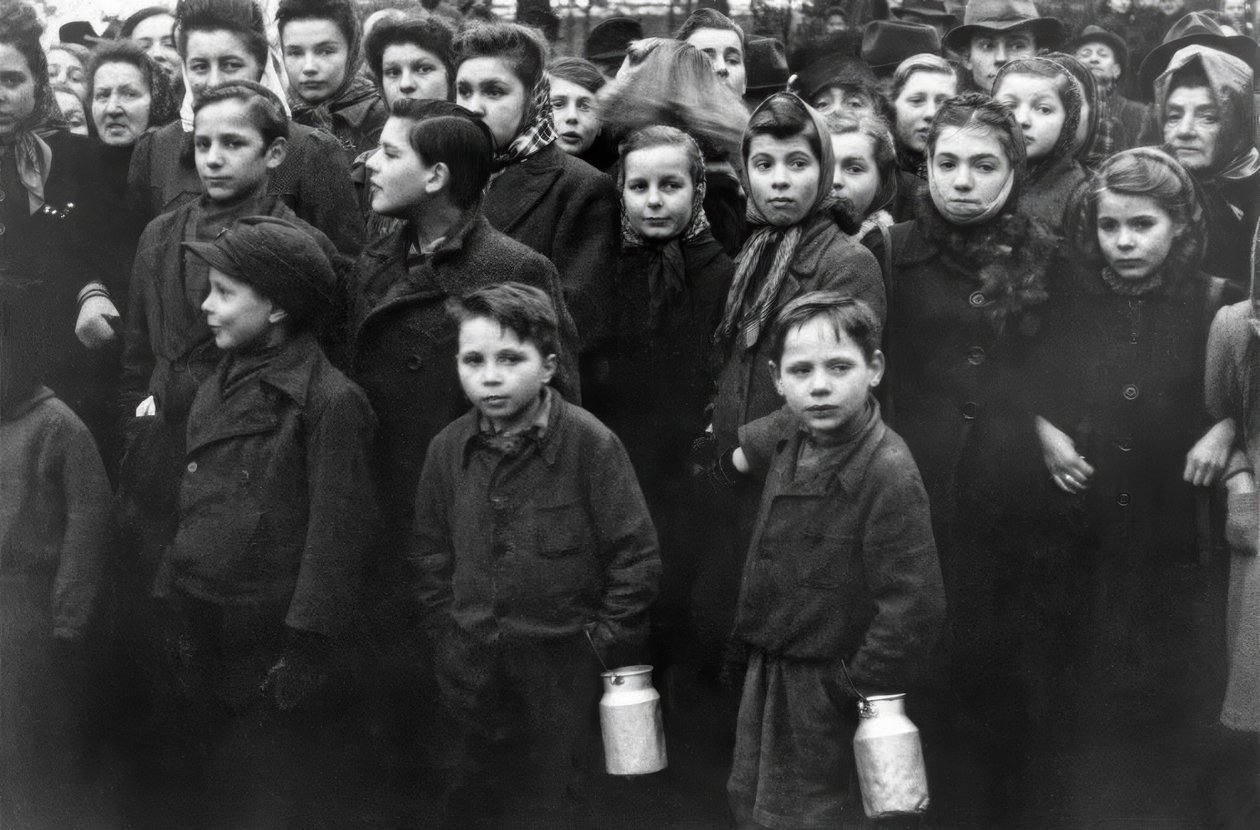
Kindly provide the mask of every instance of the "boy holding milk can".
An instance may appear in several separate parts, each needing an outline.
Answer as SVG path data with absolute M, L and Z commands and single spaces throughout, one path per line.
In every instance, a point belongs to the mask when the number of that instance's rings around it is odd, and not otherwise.
M 431 637 L 446 734 L 436 743 L 447 771 L 443 827 L 494 826 L 493 808 L 526 817 L 540 827 L 578 827 L 577 775 L 598 696 L 600 661 L 645 639 L 648 609 L 657 592 L 660 570 L 657 536 L 623 445 L 607 427 L 548 387 L 558 364 L 557 315 L 547 295 L 537 288 L 511 282 L 484 287 L 447 304 L 459 327 L 457 365 L 460 381 L 474 408 L 450 424 L 431 442 L 418 486 L 410 552 L 420 575 L 420 605 Z
M 873 392 L 883 374 L 879 320 L 865 302 L 834 292 L 811 292 L 792 301 L 781 312 L 773 334 L 770 368 L 787 408 L 740 428 L 740 447 L 717 462 L 726 475 L 751 474 L 766 480 L 743 575 L 733 634 L 750 649 L 737 725 L 736 750 L 727 792 L 739 827 L 816 828 L 837 826 L 857 813 L 852 742 L 857 723 L 859 697 L 904 692 L 919 677 L 944 618 L 944 593 L 925 492 L 916 466 L 903 440 L 883 424 Z

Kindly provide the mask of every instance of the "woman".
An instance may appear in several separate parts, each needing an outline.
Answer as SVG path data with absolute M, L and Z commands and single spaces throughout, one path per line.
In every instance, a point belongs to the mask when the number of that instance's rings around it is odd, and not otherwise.
M 276 24 L 289 83 L 293 120 L 300 124 L 325 130 L 335 136 L 351 161 L 362 151 L 375 147 L 388 112 L 377 89 L 368 78 L 360 74 L 362 34 L 357 11 L 349 0 L 281 0 L 276 12 Z
M 714 235 L 728 255 L 734 258 L 746 238 L 745 199 L 740 180 L 740 146 L 748 116 L 742 100 L 716 77 L 706 56 L 694 47 L 677 41 L 651 38 L 630 43 L 625 64 L 616 81 L 600 91 L 599 108 L 603 129 L 614 143 L 645 125 L 657 124 L 677 127 L 696 139 L 706 160 L 706 187 L 704 208 Z
M 195 97 L 208 87 L 230 80 L 261 81 L 268 72 L 269 53 L 263 15 L 255 0 L 182 0 L 177 10 L 179 48 L 190 93 Z M 339 142 L 329 134 L 291 122 L 287 157 L 271 177 L 270 192 L 280 197 L 301 218 L 325 233 L 343 254 L 356 255 L 362 243 L 362 225 L 349 175 L 349 166 Z M 166 126 L 137 140 L 129 173 L 129 187 L 150 219 L 196 199 L 204 190 L 191 160 L 191 119 L 179 123 Z
M 926 140 L 933 120 L 942 103 L 958 92 L 958 77 L 953 65 L 937 55 L 926 53 L 907 57 L 893 73 L 889 97 L 894 115 L 892 122 L 896 145 L 900 201 L 892 208 L 895 220 L 902 221 L 913 219 L 914 195 L 926 178 L 925 160 Z
M 49 78 L 53 85 L 62 85 L 68 87 L 85 103 L 87 99 L 86 66 L 89 58 L 89 51 L 84 47 L 77 44 L 58 43 L 50 47 L 47 52 Z
M 936 115 L 926 141 L 927 189 L 919 198 L 916 220 L 892 227 L 894 281 L 889 302 L 888 392 L 896 409 L 892 425 L 911 448 L 929 495 L 951 618 L 954 693 L 961 702 L 950 706 L 959 718 L 972 711 L 985 713 L 978 723 L 960 723 L 975 732 L 946 751 L 977 753 L 941 767 L 942 776 L 967 766 L 969 775 L 935 786 L 944 815 L 975 822 L 1001 787 L 1023 784 L 1013 772 L 1024 748 L 1010 743 L 1027 731 L 1025 708 L 1031 704 L 1024 642 L 1036 633 L 1031 587 L 1036 584 L 1030 538 L 1041 515 L 1035 498 L 1043 489 L 1030 413 L 1022 405 L 1025 355 L 1039 305 L 1045 300 L 1048 270 L 1057 242 L 1045 227 L 1015 210 L 1025 175 L 1025 136 L 1007 109 L 983 94 L 967 94 L 946 100 Z M 998 826 L 1013 826 L 1011 816 L 990 816 Z
M 574 318 L 584 354 L 599 348 L 608 338 L 618 222 L 616 191 L 610 179 L 557 147 L 551 115 L 551 96 L 545 69 L 547 47 L 536 30 L 510 23 L 491 23 L 466 28 L 455 40 L 456 102 L 478 115 L 489 127 L 495 142 L 495 172 L 482 207 L 492 226 L 549 258 L 558 269 L 567 304 Z
M 617 149 L 602 130 L 597 105 L 597 95 L 607 82 L 595 64 L 581 58 L 564 57 L 553 60 L 547 69 L 550 80 L 553 123 L 561 149 L 602 171 L 608 170 L 617 160 Z
M 169 74 L 173 84 L 179 84 L 182 91 L 179 77 L 181 62 L 174 35 L 175 19 L 170 8 L 165 6 L 151 6 L 139 10 L 130 15 L 123 23 L 119 31 L 118 38 L 132 41 Z
M 886 288 L 891 280 L 890 227 L 895 223 L 895 213 L 899 204 L 908 200 L 901 192 L 893 137 L 883 121 L 869 117 L 853 118 L 833 112 L 825 118 L 835 159 L 832 193 L 837 200 L 833 213 L 840 228 L 871 251 L 881 266 Z

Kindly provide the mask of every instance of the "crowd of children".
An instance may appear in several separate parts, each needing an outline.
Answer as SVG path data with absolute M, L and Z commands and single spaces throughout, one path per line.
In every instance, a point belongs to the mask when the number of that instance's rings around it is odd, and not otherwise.
M 1217 796 L 1186 813 L 1215 827 L 1260 822 L 1260 509 L 1257 505 L 1260 162 L 1254 88 L 1260 53 L 1238 9 L 1177 15 L 1137 54 L 1129 3 L 1111 0 L 1076 34 L 1026 0 L 891 3 L 896 21 L 872 20 L 860 47 L 845 36 L 854 8 L 793 54 L 705 7 L 669 37 L 646 37 L 637 19 L 612 17 L 590 32 L 584 57 L 555 55 L 541 30 L 435 0 L 411 2 L 188 0 L 135 12 L 113 36 L 43 47 L 44 24 L 27 0 L 0 0 L 0 815 L 4 827 L 345 827 L 329 803 L 377 798 L 404 806 L 371 810 L 373 827 L 609 827 L 592 802 L 596 699 L 607 667 L 654 663 L 672 740 L 685 719 L 711 708 L 730 813 L 677 824 L 767 829 L 863 826 L 852 741 L 866 696 L 905 693 L 925 740 L 933 806 L 914 822 L 959 827 L 1078 827 L 1100 817 L 1154 821 L 1140 806 L 1084 804 L 1072 768 L 1100 731 L 1176 726 L 1204 747 L 1185 766 Z M 1136 748 L 1097 775 L 1098 788 L 1151 776 Z M 1178 697 L 1170 672 L 1202 676 L 1193 701 Z

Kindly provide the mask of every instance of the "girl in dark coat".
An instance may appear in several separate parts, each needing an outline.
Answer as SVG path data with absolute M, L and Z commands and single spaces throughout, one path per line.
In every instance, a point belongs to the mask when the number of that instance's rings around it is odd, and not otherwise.
M 567 305 L 576 324 L 583 354 L 598 348 L 608 339 L 618 222 L 617 200 L 613 182 L 589 165 L 567 154 L 556 145 L 549 85 L 545 71 L 546 44 L 534 30 L 516 24 L 498 23 L 469 27 L 455 39 L 456 101 L 485 120 L 495 140 L 495 172 L 481 209 L 493 227 L 549 258 L 558 270 Z
M 1060 64 L 1047 58 L 1027 58 L 1008 63 L 999 72 L 994 82 L 993 97 L 1013 113 L 1025 136 L 1028 169 L 1017 207 L 1022 213 L 1043 223 L 1056 233 L 1061 233 L 1068 204 L 1075 192 L 1085 181 L 1086 173 L 1075 157 L 1077 146 L 1077 129 L 1085 110 L 1084 92 L 1075 77 Z
M 935 54 L 924 53 L 906 58 L 894 72 L 888 99 L 891 103 L 894 115 L 892 122 L 897 154 L 899 197 L 893 206 L 892 215 L 896 221 L 912 220 L 916 201 L 914 195 L 926 178 L 925 160 L 926 140 L 932 121 L 943 102 L 957 93 L 958 77 L 952 64 Z

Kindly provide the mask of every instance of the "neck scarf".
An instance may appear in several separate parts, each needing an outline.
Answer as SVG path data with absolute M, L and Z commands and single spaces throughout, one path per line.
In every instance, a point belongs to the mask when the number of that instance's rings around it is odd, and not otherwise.
M 29 214 L 34 214 L 45 205 L 44 190 L 52 166 L 52 150 L 44 140 L 46 136 L 65 128 L 65 123 L 51 87 L 45 62 L 41 61 L 39 66 L 30 66 L 35 85 L 34 98 L 35 104 L 31 113 L 16 129 L 12 143 L 18 178 L 27 193 Z
M 345 75 L 339 87 L 325 100 L 317 104 L 308 104 L 295 94 L 290 97 L 293 119 L 303 124 L 321 129 L 335 135 L 333 115 L 340 111 L 374 97 L 379 94 L 375 83 L 361 74 L 362 58 L 362 37 L 361 26 L 356 15 L 353 19 L 353 30 L 349 32 L 341 31 L 347 42 L 347 54 Z M 292 89 L 294 79 L 286 78 L 287 85 Z
M 682 233 L 665 241 L 646 239 L 632 227 L 623 203 L 621 222 L 621 236 L 624 246 L 644 248 L 649 254 L 648 281 L 650 304 L 650 318 L 653 328 L 657 326 L 667 308 L 673 305 L 686 291 L 686 270 L 683 246 L 694 242 L 710 232 L 710 226 L 703 208 L 707 184 L 702 175 L 694 187 L 690 221 Z M 694 140 L 688 137 L 698 155 L 699 149 Z
M 496 152 L 494 161 L 496 169 L 500 170 L 512 164 L 523 160 L 542 150 L 554 142 L 556 138 L 551 112 L 549 79 L 544 72 L 534 87 L 522 118 L 522 128 L 504 152 Z
M 1141 279 L 1127 279 L 1119 275 L 1109 266 L 1105 266 L 1102 270 L 1101 274 L 1103 282 L 1115 293 L 1122 296 L 1135 297 L 1150 293 L 1158 289 L 1164 284 L 1166 269 L 1161 267 Z
M 940 192 L 933 164 L 929 164 L 927 169 L 929 193 L 936 209 L 949 224 L 966 227 L 984 224 L 1000 213 L 1007 203 L 1012 192 L 1016 177 L 1016 168 L 1012 166 L 1000 193 L 986 205 L 980 213 L 970 216 L 959 216 L 948 211 L 946 207 L 948 202 L 944 195 Z
M 819 174 L 814 202 L 801 221 L 788 227 L 779 227 L 770 224 L 752 197 L 747 200 L 746 219 L 754 229 L 737 258 L 736 269 L 717 336 L 720 340 L 729 341 L 739 332 L 741 348 L 749 350 L 755 347 L 768 319 L 777 308 L 776 303 L 802 235 L 803 226 L 817 213 L 830 210 L 836 201 L 831 191 L 835 163 L 829 134 L 822 116 L 794 94 L 784 92 L 770 96 L 753 112 L 753 118 L 772 102 L 786 100 L 812 121 L 817 147 L 820 151 Z M 758 272 L 769 249 L 774 252 L 764 278 Z M 751 188 L 745 180 L 745 189 L 751 194 Z

